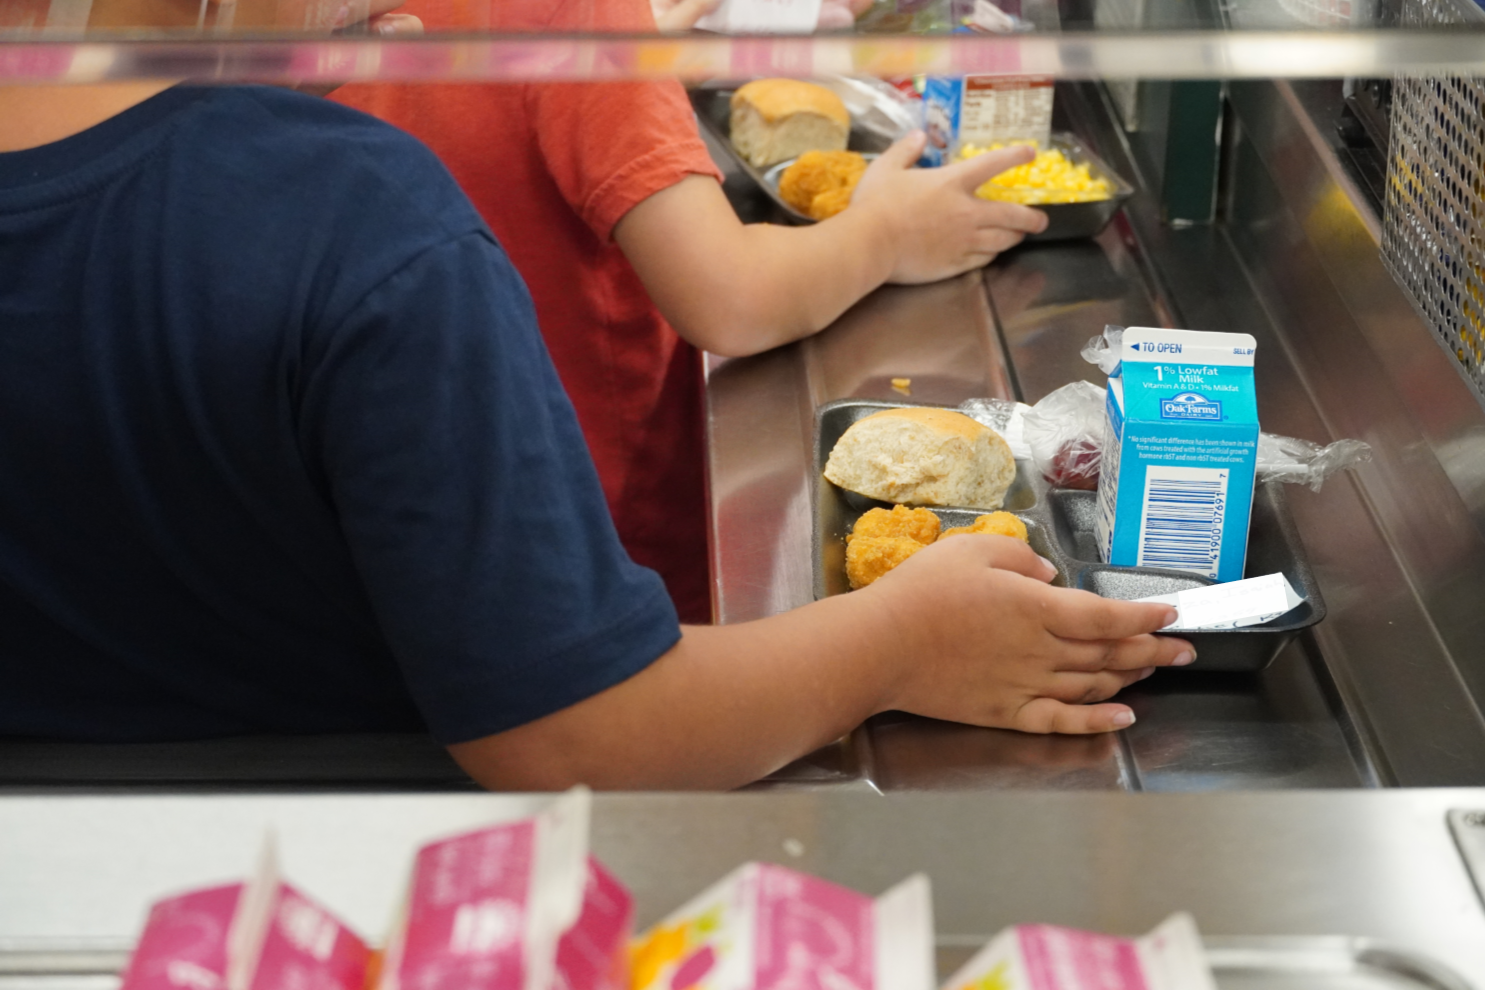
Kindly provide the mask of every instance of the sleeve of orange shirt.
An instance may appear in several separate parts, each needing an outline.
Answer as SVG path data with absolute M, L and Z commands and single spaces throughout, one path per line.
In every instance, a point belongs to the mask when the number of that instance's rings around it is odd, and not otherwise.
M 530 84 L 526 89 L 527 109 L 550 173 L 567 201 L 601 240 L 608 240 L 615 224 L 639 202 L 695 173 L 722 179 L 699 136 L 694 113 L 682 87 L 675 81 L 638 82 Z M 598 31 L 654 31 L 654 21 L 647 0 L 566 0 L 548 26 Z

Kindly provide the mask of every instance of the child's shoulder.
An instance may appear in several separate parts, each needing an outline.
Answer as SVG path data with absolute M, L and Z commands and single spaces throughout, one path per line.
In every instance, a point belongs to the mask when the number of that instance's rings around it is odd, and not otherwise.
M 456 235 L 484 225 L 440 160 L 416 138 L 373 117 L 322 98 L 268 86 L 235 86 L 204 90 L 191 121 L 178 132 L 177 153 L 193 156 L 227 195 L 232 186 L 244 196 L 264 201 L 301 202 L 312 215 L 338 204 L 362 214 L 402 217 L 411 228 L 431 226 Z

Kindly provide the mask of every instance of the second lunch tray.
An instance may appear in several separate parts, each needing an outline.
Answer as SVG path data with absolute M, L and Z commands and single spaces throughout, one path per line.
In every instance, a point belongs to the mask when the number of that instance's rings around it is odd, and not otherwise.
M 1058 567 L 1057 585 L 1084 589 L 1112 599 L 1138 599 L 1213 584 L 1211 580 L 1186 572 L 1156 568 L 1115 566 L 1100 562 L 1095 535 L 1096 492 L 1052 488 L 1026 461 L 1017 461 L 1017 476 L 1005 498 L 1003 509 L 1015 513 L 1027 526 L 1031 547 Z M 1324 602 L 1285 502 L 1282 484 L 1271 482 L 1256 486 L 1250 524 L 1246 577 L 1282 572 L 1305 603 L 1266 624 L 1215 632 L 1182 632 L 1198 653 L 1197 663 L 1177 670 L 1244 672 L 1263 670 L 1300 632 L 1325 618 Z M 849 592 L 845 569 L 845 538 L 863 512 L 892 505 L 841 489 L 824 478 L 823 471 L 831 450 L 847 428 L 862 418 L 885 409 L 912 407 L 917 404 L 843 399 L 820 407 L 816 415 L 814 458 L 815 469 L 813 534 L 814 594 L 817 599 Z M 947 528 L 968 525 L 986 509 L 929 507 Z
M 1047 213 L 1049 224 L 1043 232 L 1026 237 L 1027 242 L 1054 241 L 1092 237 L 1100 233 L 1133 192 L 1133 188 L 1075 136 L 1067 133 L 1052 134 L 1052 146 L 1061 151 L 1075 164 L 1088 164 L 1094 175 L 1108 179 L 1114 190 L 1109 199 L 1074 203 L 1046 204 L 1035 207 Z M 700 124 L 715 136 L 717 145 L 730 157 L 739 171 L 749 177 L 766 198 L 770 208 L 768 220 L 787 225 L 807 225 L 817 222 L 784 202 L 778 191 L 779 175 L 788 162 L 763 170 L 758 169 L 735 151 L 730 140 L 730 102 L 734 89 L 729 87 L 701 86 L 691 90 L 689 95 Z M 853 125 L 847 148 L 871 156 L 885 150 L 890 142 L 878 135 Z

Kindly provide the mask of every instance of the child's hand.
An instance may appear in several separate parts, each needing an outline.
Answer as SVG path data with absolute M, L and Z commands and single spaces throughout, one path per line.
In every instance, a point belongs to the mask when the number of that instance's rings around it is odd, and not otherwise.
M 700 19 L 712 11 L 720 4 L 721 0 L 651 0 L 651 8 L 659 30 L 663 32 L 682 32 L 691 30 Z
M 995 256 L 1020 242 L 1025 234 L 1042 232 L 1049 221 L 1043 212 L 1023 205 L 983 200 L 974 191 L 999 172 L 1034 160 L 1034 149 L 1023 145 L 986 153 L 963 162 L 937 168 L 917 169 L 914 164 L 923 151 L 925 135 L 917 130 L 892 145 L 867 170 L 852 197 L 852 209 L 863 208 L 874 211 L 889 230 L 888 240 L 896 254 L 889 282 L 916 283 L 936 281 L 988 264 Z
M 884 706 L 937 718 L 1031 732 L 1087 733 L 1115 730 L 1133 723 L 1133 713 L 1124 705 L 1099 704 L 1159 666 L 1189 664 L 1195 653 L 1185 640 L 1150 635 L 1176 619 L 1169 605 L 1114 601 L 1087 592 L 1048 586 L 1055 569 L 1022 542 L 1002 536 L 963 536 L 927 547 L 866 589 L 850 593 L 852 598 L 871 598 L 870 610 L 888 618 L 896 634 L 897 684 Z

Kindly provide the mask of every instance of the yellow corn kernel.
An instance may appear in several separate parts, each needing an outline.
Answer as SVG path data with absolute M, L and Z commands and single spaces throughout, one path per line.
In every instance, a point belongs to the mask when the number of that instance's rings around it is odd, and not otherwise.
M 1087 163 L 1074 164 L 1058 149 L 1039 150 L 1032 162 L 1006 170 L 983 184 L 976 192 L 981 198 L 1032 205 L 1095 201 L 1110 198 L 1113 193 L 1112 184 L 1105 178 L 1093 176 Z M 965 160 L 1006 146 L 998 142 L 986 148 L 968 142 L 959 149 L 958 160 Z M 1035 144 L 1028 141 L 1015 141 L 1011 145 Z

